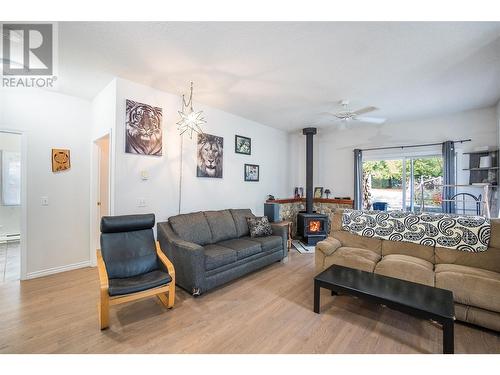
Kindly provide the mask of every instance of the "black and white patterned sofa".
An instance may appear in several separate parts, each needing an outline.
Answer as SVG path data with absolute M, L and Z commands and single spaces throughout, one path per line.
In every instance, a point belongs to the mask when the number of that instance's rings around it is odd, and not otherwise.
M 176 284 L 194 295 L 200 294 L 270 264 L 281 260 L 288 255 L 287 242 L 288 235 L 286 227 L 272 225 L 272 235 L 254 238 L 249 237 L 249 229 L 247 223 L 247 217 L 255 217 L 250 209 L 231 209 L 229 210 L 197 212 L 170 217 L 168 222 L 158 223 L 157 228 L 158 239 L 162 249 L 175 266 L 176 274 Z

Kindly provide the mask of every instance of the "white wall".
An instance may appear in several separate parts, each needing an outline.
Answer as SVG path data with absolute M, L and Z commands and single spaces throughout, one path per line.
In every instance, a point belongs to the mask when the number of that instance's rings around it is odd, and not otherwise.
M 21 214 L 21 206 L 10 206 L 4 205 L 0 197 L 0 235 L 7 234 L 20 234 Z M 21 152 L 21 136 L 17 134 L 0 132 L 0 151 L 8 151 Z M 0 183 L 1 181 L 1 174 L 0 176 Z M 0 129 L 2 129 L 1 125 Z
M 177 112 L 181 107 L 181 97 L 121 79 L 117 80 L 115 176 L 115 214 L 121 214 L 155 212 L 158 221 L 164 221 L 169 217 L 178 213 L 179 172 L 180 168 L 180 137 L 178 133 L 176 123 L 179 117 Z M 204 127 L 204 132 L 224 137 L 223 172 L 223 179 L 196 178 L 196 136 L 191 141 L 188 136 L 184 138 L 183 184 L 182 191 L 182 212 L 217 209 L 248 207 L 258 214 L 263 214 L 263 204 L 268 194 L 279 196 L 287 196 L 287 141 L 288 137 L 286 133 L 216 109 L 195 103 L 195 109 L 204 111 L 207 123 Z M 145 156 L 125 153 L 125 102 L 127 98 L 163 108 L 163 157 Z M 234 139 L 235 133 L 252 138 L 252 156 L 234 154 Z M 260 182 L 243 182 L 244 163 L 260 164 Z M 141 180 L 141 170 L 147 171 L 150 177 L 147 181 Z M 138 207 L 138 201 L 141 197 L 146 200 L 146 207 Z
M 92 101 L 91 106 L 91 122 L 89 126 L 91 149 L 89 156 L 90 170 L 90 186 L 89 245 L 89 255 L 92 266 L 96 264 L 96 259 L 95 250 L 100 247 L 99 240 L 100 236 L 99 225 L 101 214 L 97 202 L 99 199 L 100 182 L 98 177 L 100 157 L 98 144 L 99 140 L 107 134 L 109 137 L 109 165 L 110 170 L 114 169 L 114 156 L 115 140 L 114 131 L 116 123 L 116 79 L 114 79 L 96 95 Z M 109 209 L 109 213 L 113 215 L 114 209 L 112 197 L 114 193 L 114 175 L 109 175 L 109 183 L 110 195 L 108 201 Z
M 407 145 L 438 142 L 471 138 L 472 141 L 459 146 L 463 152 L 470 151 L 479 146 L 498 147 L 498 133 L 495 107 L 462 112 L 456 114 L 400 123 L 387 123 L 382 125 L 354 124 L 346 130 L 330 130 L 320 129 L 316 138 L 315 174 L 314 185 L 329 188 L 334 196 L 353 196 L 353 149 L 400 145 Z M 292 167 L 289 179 L 289 186 L 305 186 L 305 169 L 303 161 L 305 153 L 305 139 L 303 135 L 291 134 L 290 139 L 290 164 L 299 166 L 295 171 Z
M 115 108 L 116 98 L 116 79 L 113 79 L 109 84 L 100 91 L 92 101 L 91 108 L 90 139 L 93 141 L 106 135 L 109 131 L 114 129 L 116 120 L 115 116 L 116 112 Z
M 28 278 L 88 264 L 89 258 L 89 188 L 89 152 L 90 102 L 61 94 L 31 89 L 18 90 L 14 89 L 2 89 L 0 93 L 0 128 L 22 131 L 25 135 L 27 152 L 27 181 L 22 181 L 27 184 L 27 260 L 26 269 Z M 51 170 L 51 148 L 67 148 L 71 150 L 71 170 L 54 174 Z M 49 206 L 41 206 L 41 199 L 44 195 L 49 198 Z

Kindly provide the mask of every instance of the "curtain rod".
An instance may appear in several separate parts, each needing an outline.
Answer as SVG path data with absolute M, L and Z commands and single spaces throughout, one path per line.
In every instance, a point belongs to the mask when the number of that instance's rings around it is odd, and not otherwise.
M 434 146 L 441 145 L 445 142 L 440 142 L 438 143 L 432 143 L 415 145 L 397 146 L 383 147 L 375 148 L 371 148 L 361 149 L 361 151 L 371 151 L 378 150 L 397 149 L 412 148 L 419 147 Z M 460 143 L 469 142 L 472 140 L 470 139 L 462 139 L 464 140 L 461 140 L 451 141 L 455 143 Z

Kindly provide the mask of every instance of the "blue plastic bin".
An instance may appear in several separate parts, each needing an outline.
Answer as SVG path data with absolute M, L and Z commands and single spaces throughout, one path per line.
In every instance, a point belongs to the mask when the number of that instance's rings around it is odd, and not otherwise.
M 377 202 L 373 203 L 373 209 L 379 211 L 387 211 L 388 207 L 388 203 L 386 202 Z

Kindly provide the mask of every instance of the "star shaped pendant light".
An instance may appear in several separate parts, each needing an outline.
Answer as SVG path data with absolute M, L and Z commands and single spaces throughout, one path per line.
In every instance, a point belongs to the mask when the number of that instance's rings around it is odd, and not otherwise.
M 193 82 L 191 82 L 189 99 L 187 103 L 184 95 L 182 97 L 182 110 L 178 112 L 180 116 L 180 119 L 177 123 L 179 132 L 181 136 L 185 133 L 187 133 L 191 139 L 194 132 L 199 133 L 203 133 L 203 132 L 200 126 L 207 122 L 205 121 L 203 111 L 195 112 L 192 105 L 193 91 Z

